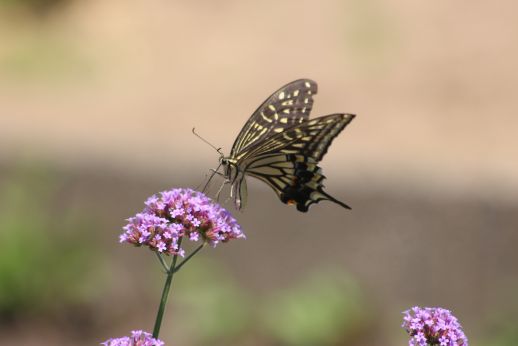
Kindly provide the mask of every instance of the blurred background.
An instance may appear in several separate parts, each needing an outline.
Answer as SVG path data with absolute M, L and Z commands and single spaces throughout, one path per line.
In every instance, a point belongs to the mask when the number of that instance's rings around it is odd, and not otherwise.
M 249 205 L 243 213 L 234 212 L 248 237 L 204 252 L 177 276 L 161 336 L 167 345 L 294 345 L 406 345 L 401 312 L 414 305 L 446 307 L 459 318 L 472 345 L 518 345 L 518 205 L 518 97 L 517 2 L 509 0 L 496 2 L 355 0 L 306 1 L 0 0 L 0 345 L 90 345 L 140 329 L 152 330 L 164 278 L 152 252 L 117 244 L 124 220 L 142 209 L 145 197 L 172 187 L 196 187 L 218 160 L 218 154 L 190 133 L 192 127 L 227 154 L 242 125 L 261 102 L 277 88 L 296 78 L 312 78 L 320 84 L 312 116 L 348 111 L 359 115 L 335 141 L 322 163 L 329 193 L 353 207 L 349 212 L 331 203 L 319 203 L 305 215 L 281 203 L 266 185 L 249 179 Z

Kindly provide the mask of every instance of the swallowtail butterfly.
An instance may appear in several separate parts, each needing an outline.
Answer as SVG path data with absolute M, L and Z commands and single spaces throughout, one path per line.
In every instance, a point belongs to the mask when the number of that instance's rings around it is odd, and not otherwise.
M 238 210 L 246 205 L 247 192 L 246 175 L 261 180 L 271 187 L 283 203 L 296 205 L 299 211 L 306 212 L 311 205 L 322 200 L 330 200 L 350 210 L 350 207 L 323 191 L 325 178 L 318 164 L 326 153 L 332 141 L 354 118 L 354 114 L 339 113 L 308 119 L 313 103 L 313 97 L 317 92 L 317 83 L 308 79 L 300 79 L 287 84 L 272 94 L 250 117 L 238 135 L 232 147 L 230 155 L 220 157 L 220 163 L 224 170 L 223 174 L 231 185 L 231 195 Z

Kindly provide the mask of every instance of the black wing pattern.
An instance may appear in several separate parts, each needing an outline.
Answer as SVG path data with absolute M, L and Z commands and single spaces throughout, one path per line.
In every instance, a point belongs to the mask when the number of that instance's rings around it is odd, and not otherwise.
M 256 145 L 248 151 L 246 157 L 237 165 L 247 174 L 263 181 L 274 190 L 283 203 L 296 204 L 298 210 L 304 212 L 308 210 L 311 204 L 317 203 L 322 200 L 330 200 L 350 210 L 350 207 L 323 191 L 323 181 L 325 177 L 322 173 L 318 163 L 325 154 L 332 141 L 355 116 L 351 114 L 334 114 L 317 118 L 292 127 L 267 139 L 263 142 Z
M 290 127 L 308 120 L 313 103 L 313 97 L 317 92 L 317 85 L 314 81 L 307 79 L 299 79 L 284 86 L 275 92 L 265 101 L 258 108 L 252 115 L 246 123 L 238 135 L 232 147 L 230 157 L 239 159 L 242 154 L 250 146 L 261 142 L 273 134 L 279 133 Z

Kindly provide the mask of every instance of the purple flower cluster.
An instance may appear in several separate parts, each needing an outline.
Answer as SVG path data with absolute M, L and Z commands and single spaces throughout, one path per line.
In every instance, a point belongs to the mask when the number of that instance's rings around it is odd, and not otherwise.
M 442 308 L 431 308 L 427 307 L 423 308 L 418 307 L 414 307 L 410 310 L 405 311 L 402 326 L 408 333 L 411 337 L 409 342 L 409 346 L 468 346 L 468 341 L 456 317 L 453 316 L 450 311 Z
M 114 339 L 110 339 L 100 344 L 102 345 L 107 346 L 163 346 L 166 344 L 158 339 L 154 339 L 151 334 L 140 330 L 136 330 L 131 332 L 131 337 L 126 336 L 124 337 Z
M 192 241 L 207 241 L 210 245 L 215 246 L 220 242 L 226 242 L 232 239 L 245 237 L 239 225 L 229 212 L 202 193 L 191 189 L 178 188 L 162 192 L 158 196 L 152 195 L 145 203 L 146 207 L 143 211 L 128 219 L 128 224 L 123 228 L 124 232 L 120 237 L 120 242 L 133 244 L 137 246 L 147 245 L 151 250 L 164 254 L 184 256 L 185 252 L 179 245 L 179 239 L 185 237 Z

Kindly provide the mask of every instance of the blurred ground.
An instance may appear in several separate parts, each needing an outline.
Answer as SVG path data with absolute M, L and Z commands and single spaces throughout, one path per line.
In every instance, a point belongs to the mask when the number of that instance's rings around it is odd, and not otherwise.
M 359 115 L 335 142 L 323 162 L 328 190 L 354 208 L 348 213 L 330 204 L 318 204 L 305 216 L 279 203 L 265 185 L 251 183 L 250 206 L 240 217 L 249 240 L 204 254 L 209 262 L 214 255 L 245 289 L 260 296 L 285 288 L 316 267 L 336 267 L 351 274 L 362 288 L 374 316 L 370 322 L 376 340 L 359 340 L 356 345 L 403 343 L 399 312 L 415 304 L 447 306 L 455 311 L 475 345 L 486 345 L 498 316 L 516 315 L 517 259 L 513 246 L 517 243 L 518 164 L 516 157 L 518 62 L 516 3 L 510 0 L 493 3 L 462 1 L 419 2 L 382 0 L 253 2 L 249 1 L 75 1 L 61 5 L 39 17 L 10 5 L 0 6 L 0 177 L 4 182 L 15 177 L 20 162 L 37 162 L 56 174 L 59 193 L 71 199 L 56 199 L 57 206 L 72 205 L 94 218 L 98 229 L 91 235 L 106 254 L 106 268 L 119 268 L 98 290 L 106 294 L 88 314 L 91 325 L 64 333 L 34 316 L 35 335 L 51 334 L 49 344 L 90 344 L 136 327 L 153 319 L 156 297 L 135 283 L 135 267 L 145 272 L 155 259 L 130 248 L 113 249 L 122 220 L 139 210 L 146 196 L 172 186 L 196 186 L 217 160 L 217 154 L 190 133 L 192 127 L 227 153 L 236 135 L 252 111 L 274 90 L 295 78 L 310 77 L 320 84 L 313 115 L 344 111 Z M 123 303 L 145 294 L 150 295 L 134 307 L 127 322 Z M 178 331 L 164 334 L 165 339 L 195 344 Z M 20 336 L 11 324 L 0 331 L 9 341 Z M 117 299 L 117 285 L 136 287 Z M 42 345 L 41 337 L 31 344 Z

